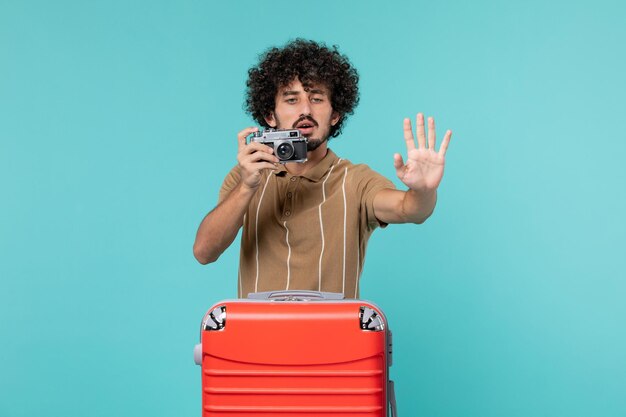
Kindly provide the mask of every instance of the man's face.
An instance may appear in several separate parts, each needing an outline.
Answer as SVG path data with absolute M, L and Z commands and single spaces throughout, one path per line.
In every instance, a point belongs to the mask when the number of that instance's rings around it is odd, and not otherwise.
M 313 84 L 305 87 L 296 79 L 288 85 L 279 89 L 275 99 L 275 110 L 265 119 L 269 126 L 279 129 L 299 129 L 308 140 L 308 150 L 313 152 L 329 138 L 331 126 L 335 125 L 340 119 L 340 115 L 333 111 L 330 99 L 330 92 L 326 86 Z

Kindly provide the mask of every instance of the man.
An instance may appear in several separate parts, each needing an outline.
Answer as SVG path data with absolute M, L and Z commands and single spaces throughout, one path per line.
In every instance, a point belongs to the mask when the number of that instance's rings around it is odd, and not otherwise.
M 243 297 L 252 292 L 292 289 L 340 292 L 349 298 L 359 296 L 359 279 L 363 266 L 367 241 L 375 228 L 392 223 L 422 223 L 432 214 L 436 201 L 436 192 L 444 171 L 444 157 L 452 132 L 447 131 L 438 152 L 435 147 L 435 122 L 429 117 L 427 136 L 422 113 L 417 115 L 417 145 L 414 138 L 410 119 L 404 119 L 404 137 L 408 153 L 406 164 L 400 154 L 395 154 L 393 163 L 398 177 L 408 188 L 407 192 L 396 190 L 393 183 L 363 164 L 355 165 L 335 155 L 328 147 L 328 140 L 340 134 L 344 122 L 358 104 L 358 74 L 346 57 L 333 48 L 311 41 L 297 39 L 280 48 L 271 48 L 262 56 L 258 65 L 250 70 L 247 85 L 247 110 L 261 126 L 279 129 L 298 129 L 308 140 L 307 162 L 280 164 L 271 147 L 255 142 L 247 143 L 246 138 L 259 129 L 250 127 L 238 132 L 238 164 L 227 176 L 220 191 L 218 206 L 203 219 L 198 230 L 194 246 L 194 255 L 201 264 L 214 262 L 233 241 L 243 225 L 239 274 L 239 296 Z

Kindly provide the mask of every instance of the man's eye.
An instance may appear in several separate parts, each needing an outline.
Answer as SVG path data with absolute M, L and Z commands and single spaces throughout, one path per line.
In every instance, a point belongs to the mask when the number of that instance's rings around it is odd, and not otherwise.
M 296 99 L 294 98 L 288 98 L 286 101 L 286 102 L 291 104 L 296 103 Z
M 323 99 L 319 98 L 312 98 L 311 101 L 315 103 L 319 103 L 323 102 Z

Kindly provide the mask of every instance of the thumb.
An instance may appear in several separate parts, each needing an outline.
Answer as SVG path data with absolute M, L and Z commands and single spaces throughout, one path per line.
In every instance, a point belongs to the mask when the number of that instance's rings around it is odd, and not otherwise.
M 404 164 L 403 159 L 401 155 L 397 153 L 395 154 L 394 155 L 394 168 L 396 169 L 396 173 L 400 179 L 404 174 L 404 168 L 403 170 Z

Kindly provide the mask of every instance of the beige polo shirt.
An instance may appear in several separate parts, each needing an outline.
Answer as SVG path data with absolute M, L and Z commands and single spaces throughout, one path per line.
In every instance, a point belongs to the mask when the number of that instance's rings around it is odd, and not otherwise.
M 392 182 L 363 164 L 353 164 L 347 160 L 339 158 L 329 149 L 326 156 L 314 167 L 301 176 L 290 175 L 282 165 L 275 171 L 264 170 L 260 185 L 244 218 L 240 257 L 238 293 L 240 297 L 246 297 L 248 293 L 279 290 L 313 290 L 343 293 L 346 298 L 359 298 L 359 280 L 363 267 L 367 242 L 375 228 L 381 225 L 374 215 L 373 200 L 377 192 L 386 188 L 395 188 Z M 225 178 L 219 197 L 220 203 L 240 181 L 240 169 L 236 165 Z

